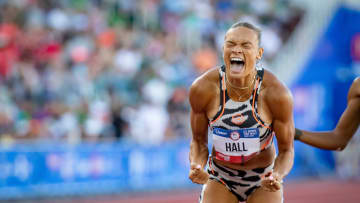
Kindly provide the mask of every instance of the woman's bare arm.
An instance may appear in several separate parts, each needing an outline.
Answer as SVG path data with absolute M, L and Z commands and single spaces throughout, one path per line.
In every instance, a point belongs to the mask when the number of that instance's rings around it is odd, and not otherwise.
M 355 133 L 360 124 L 360 78 L 355 79 L 350 88 L 348 95 L 348 101 L 347 106 L 340 119 L 337 124 L 335 129 L 331 131 L 318 132 L 308 131 L 296 129 L 295 138 L 300 141 L 315 147 L 331 150 L 343 150 L 346 146 L 349 141 Z
M 278 155 L 275 160 L 275 166 L 274 164 L 273 174 L 276 174 L 280 180 L 284 178 L 290 171 L 293 165 L 294 157 L 293 139 L 294 131 L 293 108 L 293 101 L 292 96 L 289 90 L 279 82 L 269 88 L 268 92 L 273 92 L 268 98 L 268 102 L 271 109 L 273 120 L 273 129 L 274 129 L 278 145 Z M 273 94 L 274 91 L 277 94 Z
M 208 174 L 203 169 L 207 162 L 209 154 L 208 145 L 208 123 L 207 110 L 209 103 L 214 97 L 213 91 L 218 89 L 212 85 L 214 84 L 205 76 L 202 76 L 193 83 L 190 89 L 189 98 L 190 103 L 191 107 L 190 119 L 191 121 L 192 137 L 190 145 L 190 151 L 189 155 L 190 167 L 189 177 L 194 183 L 203 184 L 208 180 Z

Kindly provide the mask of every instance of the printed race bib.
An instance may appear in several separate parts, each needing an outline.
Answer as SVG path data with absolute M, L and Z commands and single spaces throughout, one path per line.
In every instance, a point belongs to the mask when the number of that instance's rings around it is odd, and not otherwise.
M 260 151 L 260 147 L 259 128 L 250 128 L 235 130 L 230 130 L 218 128 L 214 128 L 212 132 L 213 136 L 213 144 L 215 148 L 216 152 L 216 157 L 219 159 L 232 162 L 241 162 L 246 161 L 243 159 L 251 158 L 249 156 L 253 156 Z

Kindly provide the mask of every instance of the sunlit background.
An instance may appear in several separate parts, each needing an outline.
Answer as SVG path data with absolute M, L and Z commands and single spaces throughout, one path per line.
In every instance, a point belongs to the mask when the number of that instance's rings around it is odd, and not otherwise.
M 189 117 L 188 89 L 194 79 L 207 70 L 223 63 L 221 51 L 225 32 L 236 21 L 248 21 L 262 28 L 262 45 L 265 51 L 264 56 L 259 65 L 272 71 L 290 88 L 294 98 L 295 125 L 299 128 L 310 130 L 332 130 L 346 106 L 347 91 L 355 77 L 360 76 L 360 0 L 201 0 L 0 0 L 0 200 L 56 202 L 106 202 L 196 202 L 201 187 L 191 183 L 187 176 L 189 168 L 188 155 L 191 135 Z M 303 188 L 305 194 L 315 190 L 312 197 L 329 196 L 336 181 L 352 186 L 343 188 L 342 196 L 337 196 L 336 202 L 342 202 L 351 188 L 360 191 L 360 136 L 356 134 L 344 152 L 334 152 L 317 149 L 295 142 L 295 164 L 286 181 L 290 184 L 302 183 L 297 189 L 294 185 L 285 202 L 296 202 L 296 190 Z M 346 202 L 360 202 L 360 194 L 356 196 Z M 326 191 L 315 192 L 326 185 L 330 188 Z M 323 198 L 314 202 L 330 202 Z

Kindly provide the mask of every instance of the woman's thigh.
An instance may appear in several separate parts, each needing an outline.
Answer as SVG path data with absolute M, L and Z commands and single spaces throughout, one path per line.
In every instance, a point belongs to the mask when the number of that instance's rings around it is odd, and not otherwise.
M 238 203 L 238 201 L 235 195 L 230 192 L 226 187 L 226 186 L 219 182 L 215 180 L 209 179 L 207 183 L 203 186 L 202 197 L 201 203 Z
M 266 202 L 267 203 L 282 203 L 283 201 L 283 188 L 275 192 L 273 192 L 267 191 L 260 187 L 261 188 L 256 189 L 249 197 L 247 201 L 247 203 L 262 203 Z

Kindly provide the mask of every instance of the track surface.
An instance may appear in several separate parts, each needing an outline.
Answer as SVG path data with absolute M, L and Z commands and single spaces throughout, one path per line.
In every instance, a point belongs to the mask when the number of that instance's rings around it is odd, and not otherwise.
M 306 181 L 302 180 L 300 181 L 293 181 L 285 183 L 284 199 L 284 203 L 360 203 L 360 181 L 355 181 L 351 182 L 347 181 L 329 180 L 310 180 Z M 121 196 L 101 196 L 69 199 L 65 198 L 58 199 L 13 201 L 11 202 L 32 203 L 106 203 L 184 203 L 197 202 L 199 192 L 199 188 L 192 191 L 179 191 L 151 193 L 144 193 L 135 195 Z

